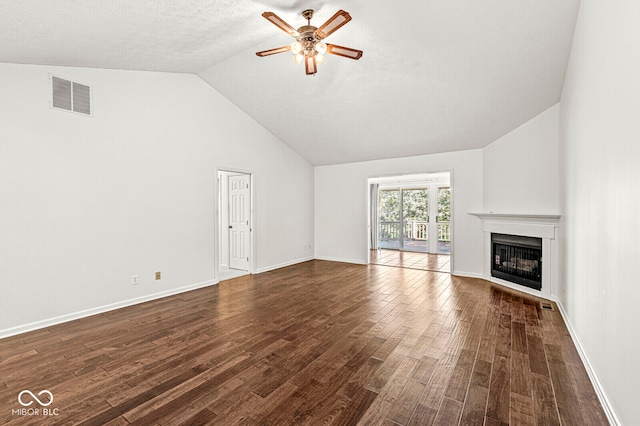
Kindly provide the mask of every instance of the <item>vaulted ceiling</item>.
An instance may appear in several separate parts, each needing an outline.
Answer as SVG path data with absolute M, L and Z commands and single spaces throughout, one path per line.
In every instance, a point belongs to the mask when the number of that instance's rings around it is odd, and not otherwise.
M 322 165 L 462 150 L 484 147 L 559 101 L 580 0 L 410 0 L 395 3 L 378 0 L 327 1 L 189 0 L 18 0 L 2 2 L 0 21 L 0 62 L 173 72 L 196 74 L 315 166 Z M 273 11 L 295 28 L 307 23 L 299 13 L 308 7 L 317 10 L 311 24 L 319 26 L 341 8 L 349 12 L 353 20 L 326 39 L 331 43 L 364 50 L 364 56 L 358 61 L 329 55 L 315 76 L 306 76 L 303 65 L 295 65 L 289 52 L 259 59 L 254 52 L 290 44 L 293 39 L 260 16 L 265 11 Z

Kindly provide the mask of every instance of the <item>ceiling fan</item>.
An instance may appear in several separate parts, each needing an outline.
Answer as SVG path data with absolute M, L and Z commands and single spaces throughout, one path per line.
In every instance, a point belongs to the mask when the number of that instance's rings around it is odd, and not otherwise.
M 291 51 L 294 55 L 294 62 L 298 64 L 304 62 L 307 76 L 317 73 L 317 65 L 323 62 L 325 53 L 337 55 L 356 60 L 360 59 L 363 53 L 361 50 L 325 43 L 323 40 L 351 20 L 351 15 L 341 9 L 319 28 L 311 26 L 310 22 L 315 10 L 307 9 L 302 12 L 302 16 L 307 20 L 307 25 L 302 26 L 296 30 L 272 12 L 265 12 L 261 15 L 282 30 L 297 40 L 290 45 L 255 53 L 261 57 Z

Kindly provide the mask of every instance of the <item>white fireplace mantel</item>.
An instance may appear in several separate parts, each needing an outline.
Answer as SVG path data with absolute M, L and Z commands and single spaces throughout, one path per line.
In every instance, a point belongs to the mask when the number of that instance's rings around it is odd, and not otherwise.
M 483 275 L 486 280 L 534 295 L 554 300 L 557 296 L 557 290 L 559 273 L 558 262 L 559 249 L 557 240 L 560 215 L 518 214 L 483 212 L 473 212 L 468 214 L 476 216 L 482 221 L 484 237 L 483 242 Z M 542 238 L 542 287 L 539 291 L 491 276 L 491 233 L 528 236 Z
M 553 222 L 557 223 L 561 216 L 559 215 L 552 215 L 530 214 L 509 213 L 477 212 L 472 212 L 468 214 L 474 215 L 483 219 L 497 219 L 495 220 L 504 219 L 514 221 L 532 221 L 549 222 Z

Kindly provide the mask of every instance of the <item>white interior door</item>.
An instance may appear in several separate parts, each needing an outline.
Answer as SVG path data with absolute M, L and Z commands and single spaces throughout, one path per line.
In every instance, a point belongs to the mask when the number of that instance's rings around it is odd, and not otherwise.
M 249 271 L 250 247 L 250 185 L 250 175 L 238 175 L 229 177 L 229 189 L 228 193 L 229 199 L 229 267 L 235 269 Z

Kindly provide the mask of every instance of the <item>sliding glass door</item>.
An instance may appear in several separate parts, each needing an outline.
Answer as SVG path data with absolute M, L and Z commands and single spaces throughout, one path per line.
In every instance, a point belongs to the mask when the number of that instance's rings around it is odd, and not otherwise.
M 418 189 L 401 189 L 402 199 L 402 213 L 401 218 L 403 225 L 403 231 L 401 237 L 401 249 L 413 251 L 427 252 L 429 245 L 429 225 L 428 202 L 428 188 L 420 188 Z
M 379 248 L 407 250 L 427 252 L 429 247 L 428 238 L 429 233 L 428 196 L 428 188 L 406 189 L 400 188 L 398 189 L 381 189 L 378 195 L 379 205 L 378 209 L 379 239 L 378 244 Z
M 451 193 L 449 187 L 435 184 L 429 184 L 422 187 L 394 188 L 383 188 L 378 191 L 378 247 L 384 249 L 395 249 L 411 251 L 434 253 L 450 253 L 451 224 L 450 197 Z
M 451 251 L 451 189 L 447 186 L 438 186 L 437 191 L 437 243 L 435 248 L 435 252 L 445 254 L 449 254 Z
M 381 189 L 378 194 L 379 205 L 378 206 L 378 222 L 379 230 L 378 235 L 379 239 L 378 243 L 378 247 L 384 249 L 400 249 L 401 246 L 400 241 L 400 226 L 401 222 L 400 217 L 400 202 L 401 198 L 399 189 Z

